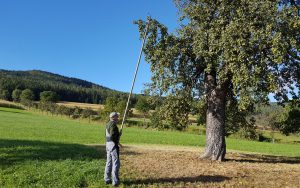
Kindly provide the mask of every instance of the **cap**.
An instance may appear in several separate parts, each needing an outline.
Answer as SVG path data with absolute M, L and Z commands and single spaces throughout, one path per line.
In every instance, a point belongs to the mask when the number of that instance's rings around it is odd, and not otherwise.
M 109 117 L 112 118 L 112 117 L 119 116 L 121 114 L 117 112 L 113 112 L 111 113 L 110 113 Z

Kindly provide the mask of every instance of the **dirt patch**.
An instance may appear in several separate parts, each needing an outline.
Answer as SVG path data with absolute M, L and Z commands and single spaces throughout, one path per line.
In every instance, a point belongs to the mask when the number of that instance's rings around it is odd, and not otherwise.
M 228 152 L 226 156 L 227 160 L 224 162 L 213 162 L 200 159 L 200 150 L 195 148 L 188 148 L 148 146 L 129 146 L 122 149 L 121 154 L 121 161 L 122 163 L 121 174 L 125 187 L 300 187 L 300 158 L 294 158 L 270 156 L 255 154 L 247 154 L 232 152 Z

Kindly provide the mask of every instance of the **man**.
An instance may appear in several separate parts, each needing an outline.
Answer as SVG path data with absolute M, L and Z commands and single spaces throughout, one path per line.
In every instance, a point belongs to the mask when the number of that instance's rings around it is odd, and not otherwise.
M 121 146 L 119 142 L 120 138 L 120 133 L 117 124 L 119 116 L 119 113 L 115 112 L 112 112 L 109 117 L 110 117 L 110 121 L 107 123 L 106 128 L 106 146 L 107 158 L 104 177 L 105 182 L 107 185 L 111 183 L 115 186 L 118 186 L 120 182 L 119 177 L 120 162 L 119 155 L 119 147 Z M 112 178 L 111 180 L 111 176 L 112 174 Z

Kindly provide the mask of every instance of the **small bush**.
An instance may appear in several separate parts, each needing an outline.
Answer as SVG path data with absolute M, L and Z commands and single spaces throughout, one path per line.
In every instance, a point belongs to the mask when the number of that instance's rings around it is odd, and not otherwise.
M 80 118 L 80 115 L 78 114 L 75 114 L 71 115 L 72 120 L 73 119 L 77 119 Z
M 165 128 L 163 124 L 162 118 L 159 113 L 159 112 L 156 111 L 152 113 L 150 117 L 150 126 L 154 128 L 160 128 L 164 127 Z
M 126 123 L 130 126 L 144 127 L 147 128 L 151 125 L 150 124 L 149 122 L 145 122 L 132 120 L 126 120 Z

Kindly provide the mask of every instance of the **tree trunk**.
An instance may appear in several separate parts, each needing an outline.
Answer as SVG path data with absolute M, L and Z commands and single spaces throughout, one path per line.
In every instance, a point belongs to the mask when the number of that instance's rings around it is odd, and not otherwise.
M 201 157 L 206 159 L 222 161 L 225 159 L 226 150 L 225 135 L 225 115 L 226 95 L 227 89 L 226 84 L 222 84 L 222 86 L 217 86 L 216 81 L 216 77 L 213 75 L 206 75 L 206 92 L 207 90 L 206 97 L 207 102 L 206 125 L 206 141 L 205 152 Z

